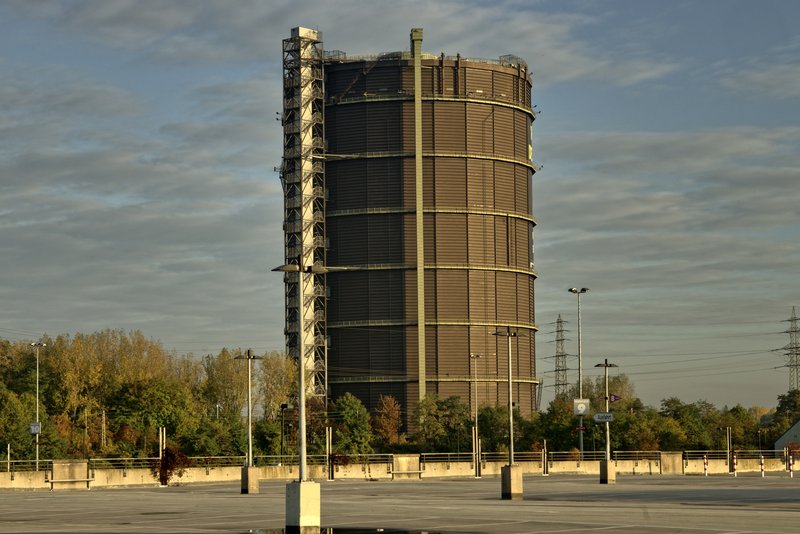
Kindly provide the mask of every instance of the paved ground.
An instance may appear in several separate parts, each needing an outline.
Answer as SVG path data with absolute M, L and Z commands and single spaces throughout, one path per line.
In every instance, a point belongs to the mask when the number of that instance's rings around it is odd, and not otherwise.
M 763 479 L 757 476 L 679 477 L 620 477 L 616 485 L 600 485 L 593 476 L 525 477 L 523 501 L 501 501 L 499 478 L 410 481 L 346 481 L 322 482 L 322 523 L 339 534 L 347 527 L 398 529 L 433 532 L 554 533 L 697 534 L 800 533 L 800 479 L 774 475 Z M 285 483 L 263 481 L 259 495 L 240 495 L 238 485 L 196 485 L 164 488 L 108 489 L 85 491 L 0 492 L 0 532 L 5 533 L 265 533 L 283 527 Z

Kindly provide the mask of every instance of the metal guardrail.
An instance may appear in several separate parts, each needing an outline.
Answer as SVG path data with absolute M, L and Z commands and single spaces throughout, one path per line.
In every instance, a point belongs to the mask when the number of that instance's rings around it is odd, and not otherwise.
M 548 462 L 561 461 L 597 461 L 605 459 L 605 451 L 584 451 L 582 455 L 579 451 L 554 451 L 548 453 Z
M 393 464 L 393 454 L 343 455 L 335 454 L 329 458 L 325 455 L 309 455 L 306 462 L 310 465 L 328 465 L 329 461 L 334 465 L 365 464 Z M 88 458 L 89 469 L 133 469 L 140 468 L 151 469 L 158 466 L 160 458 L 156 457 L 145 458 Z M 189 457 L 190 466 L 201 467 L 220 467 L 245 466 L 246 456 L 211 456 L 209 457 Z M 552 451 L 547 453 L 547 462 L 572 461 L 596 461 L 604 459 L 605 451 L 584 451 L 583 456 L 577 451 Z M 472 462 L 474 457 L 470 451 L 457 453 L 423 453 L 419 455 L 421 464 L 439 462 Z M 784 450 L 733 450 L 738 459 L 779 459 L 788 460 Z M 254 466 L 266 466 L 298 465 L 297 454 L 287 455 L 266 455 L 254 457 Z M 662 451 L 612 451 L 612 459 L 617 461 L 632 460 L 649 460 L 660 461 Z M 696 460 L 727 460 L 728 450 L 692 450 L 682 452 L 683 461 Z M 5 460 L 0 469 L 11 472 L 36 471 L 36 460 Z M 540 462 L 543 458 L 543 452 L 522 451 L 515 453 L 515 461 L 527 461 Z M 503 462 L 508 460 L 508 452 L 482 452 L 481 462 Z M 39 471 L 51 471 L 53 460 L 40 459 L 39 464 Z
M 640 461 L 642 460 L 661 461 L 661 451 L 612 451 L 612 459 L 618 461 Z

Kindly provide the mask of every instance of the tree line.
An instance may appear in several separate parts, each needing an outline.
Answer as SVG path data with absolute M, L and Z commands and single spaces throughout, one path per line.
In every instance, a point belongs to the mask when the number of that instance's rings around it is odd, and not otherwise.
M 138 331 L 105 330 L 100 332 L 43 338 L 39 353 L 40 459 L 102 457 L 157 457 L 159 427 L 165 427 L 170 445 L 190 456 L 240 456 L 246 452 L 247 363 L 244 349 L 228 349 L 201 357 L 179 355 Z M 768 449 L 800 416 L 800 391 L 793 390 L 777 397 L 777 408 L 716 407 L 702 399 L 688 404 L 674 397 L 665 398 L 658 407 L 643 405 L 626 374 L 610 378 L 610 391 L 621 399 L 611 405 L 614 418 L 611 447 L 615 450 L 723 450 L 729 427 L 735 449 Z M 373 414 L 355 397 L 347 393 L 325 405 L 321 397 L 308 397 L 308 454 L 325 454 L 325 427 L 332 426 L 334 453 L 346 455 L 380 452 L 470 452 L 472 417 L 466 398 L 428 396 L 413 407 L 414 430 L 403 432 L 401 406 L 392 396 L 383 396 Z M 256 455 L 296 454 L 297 441 L 297 365 L 282 352 L 266 352 L 254 366 L 253 385 L 255 411 L 253 435 Z M 9 444 L 14 459 L 33 459 L 34 441 L 30 427 L 36 412 L 36 349 L 29 342 L 0 340 L 0 445 Z M 576 389 L 553 400 L 544 411 L 527 418 L 515 411 L 515 449 L 521 451 L 555 450 L 568 451 L 577 447 L 577 421 L 571 404 L 577 393 Z M 508 440 L 507 407 L 483 407 L 477 412 L 483 451 L 505 451 Z M 584 380 L 584 396 L 592 401 L 592 411 L 602 411 L 604 400 L 602 378 Z M 584 437 L 584 450 L 604 450 L 604 432 L 590 423 Z

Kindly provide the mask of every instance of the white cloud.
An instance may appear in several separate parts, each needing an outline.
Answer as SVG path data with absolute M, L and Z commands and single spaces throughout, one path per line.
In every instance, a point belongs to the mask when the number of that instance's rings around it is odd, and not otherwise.
M 764 95 L 784 99 L 796 98 L 800 97 L 800 62 L 790 64 L 777 64 L 758 66 L 750 66 L 723 76 L 720 81 L 725 88 L 756 95 Z

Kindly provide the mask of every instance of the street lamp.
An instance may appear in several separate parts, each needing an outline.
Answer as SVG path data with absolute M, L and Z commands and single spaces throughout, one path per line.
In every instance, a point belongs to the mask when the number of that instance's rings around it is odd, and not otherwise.
M 582 373 L 582 344 L 581 301 L 581 295 L 589 292 L 591 289 L 584 287 L 580 289 L 573 287 L 567 290 L 577 296 L 577 318 L 578 340 L 578 382 L 579 390 L 578 397 L 583 400 Z M 583 415 L 579 415 L 579 442 L 580 458 L 583 459 L 584 447 L 584 426 Z
M 38 471 L 39 467 L 39 435 L 41 431 L 41 424 L 39 418 L 39 351 L 40 347 L 46 347 L 47 345 L 41 342 L 33 342 L 29 344 L 35 348 L 36 358 L 36 398 L 35 417 L 36 421 L 34 425 L 32 425 L 32 430 L 35 436 L 35 470 Z
M 480 478 L 480 456 L 481 458 L 478 416 L 477 381 L 477 359 L 481 357 L 481 354 L 470 353 L 470 370 L 472 370 L 472 363 L 475 362 L 475 373 L 471 375 L 473 385 L 474 415 L 473 440 L 473 450 L 475 465 L 475 478 Z
M 594 365 L 598 368 L 604 368 L 605 388 L 605 412 L 609 414 L 609 390 L 608 369 L 611 367 L 619 367 L 615 364 L 609 363 L 606 357 L 603 363 Z M 610 461 L 611 457 L 610 452 L 611 445 L 610 444 L 610 424 L 608 420 L 605 421 L 606 439 L 605 461 Z
M 253 460 L 252 418 L 252 361 L 258 359 L 262 359 L 262 357 L 253 355 L 252 350 L 248 349 L 244 355 L 237 356 L 233 359 L 247 359 L 247 389 L 248 447 L 246 464 L 243 470 L 241 493 L 258 493 L 258 481 L 257 474 L 251 469 L 254 467 Z
M 496 336 L 504 336 L 508 338 L 507 359 L 508 357 L 508 403 L 509 465 L 501 467 L 501 495 L 502 499 L 517 499 L 522 497 L 523 487 L 522 471 L 519 465 L 514 465 L 514 445 L 513 422 L 513 392 L 511 338 L 518 337 L 518 333 L 511 331 L 510 325 L 506 331 L 498 330 L 492 334 Z

